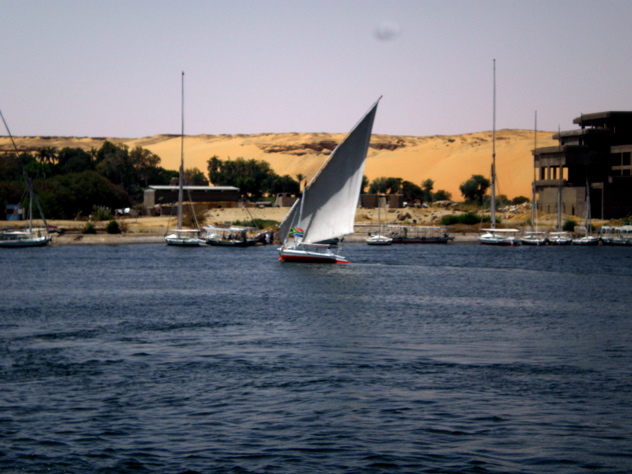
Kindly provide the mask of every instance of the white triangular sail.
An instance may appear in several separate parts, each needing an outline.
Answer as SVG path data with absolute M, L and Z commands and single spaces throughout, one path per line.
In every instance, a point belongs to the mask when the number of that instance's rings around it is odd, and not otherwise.
M 296 200 L 290 210 L 285 217 L 279 226 L 279 229 L 277 233 L 277 238 L 280 243 L 284 243 L 288 236 L 292 227 L 296 225 L 296 221 L 298 218 L 298 214 L 300 207 L 300 199 Z
M 297 227 L 303 230 L 302 242 L 308 244 L 322 242 L 352 234 L 354 230 L 355 213 L 360 194 L 365 162 L 379 99 L 341 143 L 334 150 L 328 159 L 304 190 L 300 203 L 296 203 L 282 224 L 281 229 L 287 236 L 288 227 Z M 296 212 L 300 214 L 297 219 Z

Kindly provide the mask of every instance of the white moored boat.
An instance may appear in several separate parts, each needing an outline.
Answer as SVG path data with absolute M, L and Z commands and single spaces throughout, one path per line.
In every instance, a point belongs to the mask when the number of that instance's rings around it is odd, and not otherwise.
M 562 231 L 557 232 L 549 232 L 548 244 L 556 246 L 569 245 L 571 244 L 573 240 L 572 236 L 570 232 Z
M 482 233 L 479 237 L 479 242 L 485 245 L 508 246 L 513 246 L 520 245 L 520 239 L 517 237 L 519 232 L 517 229 L 497 229 L 493 228 L 491 229 L 485 229 L 481 230 Z
M 520 242 L 524 245 L 539 246 L 548 244 L 548 240 L 546 232 L 540 231 L 526 231 L 522 237 L 520 238 Z
M 346 235 L 353 234 L 355 216 L 361 188 L 366 157 L 379 98 L 369 111 L 334 150 L 325 163 L 305 188 L 300 199 L 296 201 L 279 227 L 278 240 L 283 242 L 279 250 L 279 259 L 284 262 L 325 263 L 349 263 L 346 259 L 338 254 L 338 242 Z
M 379 195 L 378 198 L 378 230 L 377 234 L 374 234 L 367 238 L 366 243 L 373 246 L 387 246 L 393 244 L 393 239 L 390 237 L 382 234 L 381 215 L 381 200 Z
M 632 225 L 626 225 L 618 227 L 602 226 L 600 234 L 602 243 L 605 245 L 618 246 L 632 246 Z

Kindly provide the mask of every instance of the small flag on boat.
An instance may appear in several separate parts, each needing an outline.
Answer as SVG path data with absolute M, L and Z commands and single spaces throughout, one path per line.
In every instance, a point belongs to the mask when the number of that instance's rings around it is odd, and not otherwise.
M 301 229 L 296 227 L 293 227 L 290 232 L 290 236 L 297 237 L 303 237 L 303 232 L 305 232 Z

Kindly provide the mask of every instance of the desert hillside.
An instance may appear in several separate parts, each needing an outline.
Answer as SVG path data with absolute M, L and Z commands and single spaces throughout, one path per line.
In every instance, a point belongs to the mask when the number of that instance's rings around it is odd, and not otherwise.
M 364 172 L 370 181 L 378 177 L 399 177 L 418 184 L 429 178 L 434 180 L 434 190 L 443 189 L 451 193 L 455 200 L 462 199 L 458 186 L 475 174 L 490 175 L 491 155 L 491 131 L 460 135 L 422 137 L 373 135 Z M 302 133 L 231 135 L 202 135 L 185 137 L 185 168 L 196 167 L 206 173 L 206 161 L 215 154 L 221 159 L 238 158 L 266 160 L 280 176 L 287 174 L 295 178 L 300 173 L 309 178 L 316 172 L 339 141 L 343 138 L 344 134 Z M 534 146 L 534 132 L 525 130 L 501 130 L 496 132 L 496 151 L 499 192 L 511 198 L 520 195 L 529 196 L 533 172 L 532 150 Z M 180 136 L 160 135 L 135 139 L 107 138 L 114 143 L 127 145 L 131 148 L 141 146 L 161 157 L 161 167 L 178 170 L 180 157 Z M 99 148 L 106 138 L 48 137 L 16 137 L 16 144 L 22 150 L 35 150 L 41 147 L 76 147 L 86 149 Z M 558 143 L 551 138 L 554 132 L 538 132 L 537 146 L 553 146 Z M 0 151 L 11 150 L 12 146 L 8 137 L 1 137 Z

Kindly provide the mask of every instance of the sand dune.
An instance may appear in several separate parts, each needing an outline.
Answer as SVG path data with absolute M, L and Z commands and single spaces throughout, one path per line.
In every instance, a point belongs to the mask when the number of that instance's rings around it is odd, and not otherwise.
M 418 184 L 429 178 L 434 180 L 434 190 L 443 189 L 451 193 L 455 200 L 462 200 L 458 186 L 475 174 L 481 174 L 489 178 L 492 152 L 490 131 L 462 135 L 422 137 L 373 135 L 364 174 L 371 180 L 380 177 L 399 177 Z M 202 135 L 185 137 L 185 168 L 196 167 L 206 173 L 207 160 L 216 154 L 220 159 L 238 158 L 266 160 L 279 175 L 288 174 L 294 178 L 300 173 L 309 178 L 316 172 L 338 142 L 343 138 L 344 134 L 302 133 L 231 135 Z M 529 196 L 533 172 L 532 150 L 534 143 L 534 132 L 525 130 L 501 130 L 496 132 L 496 151 L 499 192 L 511 198 L 520 195 Z M 133 147 L 140 146 L 149 150 L 161 157 L 161 166 L 170 169 L 178 169 L 180 157 L 180 136 L 158 135 L 144 138 L 107 138 L 112 142 Z M 60 149 L 64 147 L 99 148 L 106 138 L 49 137 L 15 137 L 19 149 L 32 150 L 47 146 Z M 551 138 L 554 132 L 538 132 L 537 146 L 553 146 L 558 143 Z M 8 138 L 3 136 L 0 140 L 0 151 L 13 149 Z

